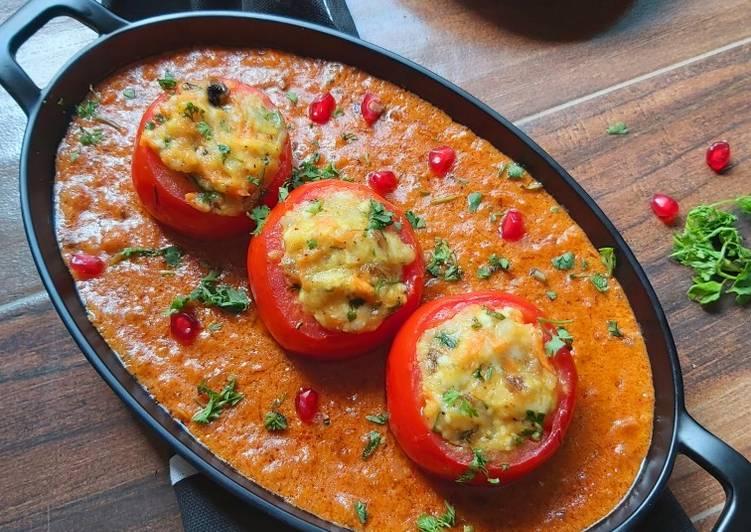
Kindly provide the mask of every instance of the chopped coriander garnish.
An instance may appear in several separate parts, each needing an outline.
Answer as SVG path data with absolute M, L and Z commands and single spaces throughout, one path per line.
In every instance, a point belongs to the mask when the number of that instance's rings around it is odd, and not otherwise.
M 466 471 L 456 479 L 456 482 L 461 483 L 472 481 L 478 473 L 482 473 L 487 477 L 488 473 L 487 468 L 487 460 L 484 456 L 481 449 L 472 449 L 473 457 Z
M 309 239 L 306 244 L 308 249 L 311 250 L 316 249 L 318 245 L 317 240 L 315 239 Z
M 458 409 L 461 412 L 470 417 L 478 417 L 478 414 L 471 401 L 462 393 L 456 390 L 448 390 L 442 394 L 441 399 L 446 406 Z
M 82 128 L 79 138 L 80 143 L 85 146 L 91 146 L 96 145 L 100 143 L 104 136 L 102 129 L 88 130 Z
M 217 148 L 219 152 L 222 156 L 222 162 L 225 162 L 229 155 L 231 151 L 230 147 L 226 145 L 222 144 L 217 144 Z
M 549 357 L 555 356 L 563 347 L 570 346 L 574 340 L 570 333 L 564 327 L 558 327 L 550 340 L 546 342 L 544 346 L 546 353 Z
M 286 430 L 288 426 L 287 420 L 284 415 L 277 411 L 269 411 L 264 416 L 264 425 L 266 429 L 272 432 L 278 432 Z
M 198 302 L 207 306 L 213 306 L 234 313 L 238 313 L 243 312 L 249 308 L 250 301 L 246 293 L 228 285 L 224 284 L 218 284 L 219 272 L 213 271 L 200 281 L 198 286 L 187 296 L 179 296 L 173 299 L 168 313 L 170 314 L 181 311 L 188 304 L 194 302 Z
M 737 304 L 746 306 L 751 300 L 751 249 L 743 245 L 743 238 L 736 224 L 738 217 L 717 207 L 729 204 L 736 206 L 742 213 L 751 216 L 751 194 L 707 205 L 697 206 L 687 214 L 683 231 L 673 236 L 673 251 L 670 257 L 693 270 L 694 275 L 691 286 L 687 294 L 689 299 L 704 305 L 717 301 L 723 293 L 733 293 Z
M 263 205 L 254 208 L 249 214 L 251 220 L 255 221 L 256 226 L 252 233 L 254 235 L 258 235 L 262 230 L 265 224 L 267 218 L 270 211 L 269 207 L 265 205 Z
M 520 438 L 528 438 L 534 441 L 538 441 L 542 438 L 543 429 L 542 425 L 544 421 L 545 414 L 541 412 L 535 412 L 531 410 L 527 410 L 524 422 L 528 425 L 519 435 Z
M 412 210 L 407 210 L 405 215 L 410 224 L 414 229 L 418 229 L 425 228 L 426 224 L 423 218 L 416 215 Z
M 546 296 L 552 301 L 556 300 L 557 298 L 557 294 L 555 291 L 549 290 L 551 291 L 546 291 Z
M 298 102 L 298 96 L 295 92 L 291 91 L 288 91 L 285 95 L 286 97 L 291 103 L 296 105 Z
M 375 230 L 382 230 L 393 224 L 393 212 L 387 210 L 383 204 L 377 201 L 371 199 L 369 203 L 368 224 L 368 229 Z
M 212 129 L 206 122 L 202 121 L 197 123 L 196 130 L 207 140 L 211 140 L 213 136 Z
M 188 102 L 185 106 L 183 113 L 184 116 L 192 121 L 196 120 L 195 119 L 196 115 L 201 115 L 205 113 L 205 111 L 191 102 Z
M 93 118 L 96 116 L 99 103 L 99 101 L 96 97 L 87 100 L 77 106 L 76 107 L 76 115 L 81 118 Z
M 366 503 L 362 501 L 356 501 L 354 504 L 354 509 L 360 524 L 365 525 L 368 520 L 368 512 Z
M 337 107 L 334 111 L 333 113 L 333 117 L 339 117 L 343 115 L 344 114 L 344 110 L 341 108 Z
M 374 454 L 379 445 L 385 441 L 383 437 L 379 432 L 375 431 L 370 431 L 366 436 L 367 439 L 366 444 L 362 452 L 362 458 L 367 459 Z
M 208 399 L 207 403 L 193 416 L 192 420 L 198 423 L 207 424 L 219 417 L 222 411 L 225 406 L 234 406 L 243 399 L 243 394 L 235 391 L 236 381 L 235 377 L 230 377 L 224 387 L 219 393 L 212 390 L 203 382 L 198 385 L 197 390 L 200 395 L 205 395 Z
M 168 246 L 160 249 L 140 247 L 126 247 L 119 252 L 113 257 L 112 262 L 115 263 L 128 259 L 141 256 L 148 257 L 152 257 L 161 256 L 168 265 L 175 267 L 178 265 L 182 257 L 182 252 L 177 246 Z
M 624 336 L 623 335 L 618 326 L 618 324 L 616 320 L 608 320 L 607 323 L 607 329 L 611 336 L 620 338 Z
M 628 134 L 629 130 L 628 126 L 622 121 L 618 121 L 608 126 L 607 131 L 608 135 L 624 135 Z
M 454 506 L 445 501 L 445 512 L 439 516 L 424 514 L 419 516 L 416 522 L 417 529 L 421 532 L 441 532 L 455 525 L 456 517 Z
M 510 268 L 510 263 L 508 259 L 499 256 L 495 254 L 491 254 L 486 265 L 478 267 L 477 272 L 478 278 L 485 279 L 489 278 L 494 272 L 501 270 L 506 271 Z
M 462 273 L 459 267 L 456 255 L 449 247 L 447 242 L 440 238 L 435 239 L 435 247 L 431 255 L 426 268 L 427 272 L 432 276 L 437 278 L 440 277 L 447 281 L 458 281 L 461 277 Z
M 214 322 L 210 324 L 209 324 L 207 328 L 209 331 L 213 332 L 217 332 L 223 328 L 223 324 L 219 322 Z
M 123 90 L 123 95 L 125 99 L 134 99 L 136 96 L 135 89 L 131 88 L 127 88 Z
M 517 180 L 522 178 L 526 173 L 526 171 L 523 166 L 519 165 L 519 164 L 515 162 L 508 165 L 507 170 L 507 177 L 511 180 Z
M 290 189 L 296 188 L 304 183 L 328 179 L 336 179 L 341 177 L 339 170 L 330 162 L 323 169 L 316 166 L 320 159 L 320 154 L 315 152 L 305 160 L 301 162 L 299 166 L 293 169 L 291 178 L 288 185 Z
M 313 215 L 315 215 L 321 212 L 323 207 L 323 203 L 321 199 L 316 199 L 312 201 L 311 201 L 309 206 L 306 208 L 307 212 Z
M 288 188 L 283 186 L 279 188 L 278 195 L 278 201 L 280 202 L 284 202 L 287 198 L 289 194 L 289 190 Z
M 481 202 L 482 202 L 483 197 L 482 193 L 478 192 L 472 192 L 467 196 L 468 204 L 468 210 L 473 213 L 477 211 Z
M 164 90 L 171 90 L 175 89 L 177 83 L 171 71 L 165 71 L 162 78 L 160 78 L 157 80 L 160 86 Z
M 80 156 L 80 152 L 76 150 L 75 150 L 70 153 L 70 160 L 71 162 L 75 162 L 79 157 Z
M 575 257 L 574 253 L 569 251 L 564 253 L 561 255 L 554 257 L 551 261 L 554 267 L 560 270 L 569 270 L 574 268 L 575 264 Z
M 598 249 L 601 261 L 606 268 L 606 276 L 611 277 L 615 268 L 616 264 L 616 260 L 614 248 L 610 247 L 603 247 Z
M 450 349 L 453 349 L 457 347 L 459 340 L 459 336 L 460 336 L 458 332 L 451 334 L 445 331 L 441 331 L 434 336 L 441 344 Z
M 353 141 L 358 139 L 357 135 L 348 132 L 344 132 L 339 136 L 341 137 L 343 141 L 348 142 Z
M 366 418 L 367 421 L 380 425 L 384 425 L 388 422 L 389 415 L 387 412 L 383 412 L 376 415 L 367 415 Z
M 481 381 L 485 382 L 489 381 L 493 374 L 494 370 L 493 366 L 484 367 L 481 365 L 473 372 L 472 376 L 477 379 Z
M 595 273 L 590 276 L 590 281 L 598 291 L 603 293 L 608 291 L 609 287 L 609 282 L 607 277 L 600 273 Z
M 502 313 L 484 305 L 483 309 L 490 317 L 500 321 L 506 319 L 506 316 Z

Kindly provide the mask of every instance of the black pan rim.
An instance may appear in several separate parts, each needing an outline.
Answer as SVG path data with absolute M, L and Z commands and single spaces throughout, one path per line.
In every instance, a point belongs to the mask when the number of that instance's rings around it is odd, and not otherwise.
M 90 363 L 110 387 L 131 410 L 174 449 L 219 485 L 262 510 L 291 525 L 308 530 L 321 530 L 319 523 L 328 524 L 312 514 L 302 511 L 314 519 L 305 520 L 286 509 L 251 492 L 198 456 L 192 447 L 203 445 L 185 430 L 194 445 L 190 446 L 175 437 L 132 396 L 106 366 L 76 324 L 70 311 L 62 299 L 48 268 L 37 239 L 32 210 L 29 202 L 28 163 L 30 156 L 30 137 L 35 128 L 40 109 L 61 78 L 65 76 L 70 66 L 83 58 L 93 49 L 122 34 L 165 23 L 191 19 L 204 19 L 215 22 L 223 18 L 258 20 L 294 26 L 316 33 L 322 33 L 376 53 L 442 85 L 510 131 L 532 152 L 552 168 L 555 173 L 588 207 L 610 234 L 622 252 L 625 260 L 636 275 L 647 295 L 660 327 L 666 345 L 673 378 L 674 416 L 670 441 L 665 462 L 654 484 L 642 501 L 617 529 L 627 529 L 634 525 L 653 504 L 664 487 L 671 472 L 677 450 L 678 421 L 683 408 L 683 389 L 680 368 L 674 343 L 664 312 L 645 273 L 620 233 L 588 194 L 558 163 L 523 132 L 487 105 L 457 86 L 419 65 L 394 53 L 362 40 L 337 31 L 300 21 L 278 16 L 215 11 L 161 16 L 133 23 L 98 38 L 78 52 L 64 65 L 41 92 L 40 103 L 30 111 L 21 154 L 20 176 L 22 213 L 26 234 L 36 266 L 53 304 L 65 326 Z M 644 471 L 643 467 L 635 478 L 634 484 Z M 133 63 L 144 58 L 134 57 Z M 362 66 L 352 65 L 366 71 Z

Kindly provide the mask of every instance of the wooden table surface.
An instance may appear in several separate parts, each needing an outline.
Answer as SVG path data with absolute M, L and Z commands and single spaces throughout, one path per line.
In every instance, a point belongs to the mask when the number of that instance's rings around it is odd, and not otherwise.
M 521 126 L 587 189 L 623 234 L 645 268 L 670 320 L 682 364 L 688 409 L 698 421 L 751 459 L 751 343 L 749 310 L 724 304 L 719 312 L 708 313 L 686 299 L 689 271 L 669 260 L 671 233 L 652 216 L 647 205 L 652 194 L 659 191 L 676 197 L 686 212 L 691 206 L 751 192 L 751 3 L 747 0 L 611 0 L 529 1 L 434 0 L 347 0 L 362 38 L 408 57 L 460 85 Z M 18 162 L 25 117 L 7 94 L 0 88 L 0 286 L 0 403 L 3 408 L 0 425 L 0 529 L 111 530 L 175 530 L 181 527 L 176 500 L 168 481 L 168 449 L 153 437 L 119 401 L 83 358 L 57 317 L 37 277 L 23 234 L 18 197 Z M 21 49 L 18 58 L 38 83 L 44 84 L 71 54 L 96 35 L 70 19 L 55 19 Z M 709 529 L 720 511 L 723 495 L 719 484 L 683 456 L 679 458 L 669 485 L 699 529 Z M 707 144 L 720 138 L 731 141 L 736 166 L 724 176 L 714 175 L 702 162 Z M 628 123 L 631 132 L 622 138 L 604 134 L 608 124 L 619 119 Z M 7 0 L 0 5 L 0 21 L 21 6 L 22 0 Z

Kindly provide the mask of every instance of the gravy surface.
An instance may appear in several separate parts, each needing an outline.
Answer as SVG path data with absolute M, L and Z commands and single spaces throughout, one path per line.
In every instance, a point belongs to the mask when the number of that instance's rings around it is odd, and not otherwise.
M 484 140 L 413 94 L 348 66 L 273 51 L 201 48 L 150 59 L 122 70 L 94 87 L 100 98 L 99 115 L 120 124 L 120 131 L 89 119 L 75 118 L 60 146 L 57 161 L 56 220 L 59 243 L 66 260 L 79 251 L 108 259 L 127 246 L 161 247 L 178 244 L 186 254 L 174 271 L 158 258 L 139 258 L 110 265 L 101 277 L 76 283 L 94 325 L 144 387 L 203 443 L 245 475 L 313 514 L 348 527 L 362 528 L 352 507 L 355 501 L 367 502 L 370 530 L 410 530 L 421 513 L 442 513 L 444 499 L 456 506 L 457 528 L 469 523 L 477 530 L 575 530 L 594 523 L 615 507 L 629 489 L 646 454 L 652 432 L 653 394 L 650 366 L 641 334 L 621 286 L 611 278 L 609 291 L 601 294 L 587 278 L 570 278 L 569 273 L 603 272 L 598 253 L 584 233 L 544 190 L 525 190 L 529 175 L 516 182 L 498 175 L 498 167 L 510 160 Z M 318 150 L 322 164 L 333 161 L 346 177 L 362 183 L 370 170 L 393 169 L 401 181 L 390 200 L 424 218 L 428 227 L 415 231 L 427 255 L 439 236 L 455 251 L 464 274 L 459 282 L 429 281 L 424 299 L 475 290 L 500 289 L 528 298 L 553 319 L 569 319 L 579 377 L 576 412 L 564 443 L 549 463 L 518 483 L 497 489 L 471 488 L 429 478 L 403 454 L 386 427 L 367 422 L 364 416 L 385 411 L 384 368 L 386 349 L 350 361 L 329 363 L 314 362 L 285 354 L 267 334 L 253 307 L 238 316 L 198 306 L 195 313 L 204 327 L 196 343 L 184 348 L 171 338 L 166 310 L 175 296 L 189 293 L 212 268 L 223 271 L 222 282 L 247 289 L 245 262 L 247 238 L 221 242 L 194 242 L 161 227 L 141 209 L 131 184 L 130 156 L 140 116 L 161 90 L 156 80 L 169 70 L 179 82 L 213 76 L 232 78 L 263 88 L 289 122 L 295 165 Z M 196 386 L 204 379 L 216 391 L 233 375 L 245 399 L 206 426 L 190 421 L 198 408 Z M 295 392 L 304 385 L 320 392 L 320 410 L 331 422 L 305 425 L 294 414 Z M 307 104 L 326 89 L 331 91 L 343 113 L 322 126 L 309 124 Z M 426 163 L 428 150 L 446 143 L 457 151 L 455 171 L 443 179 L 431 175 Z M 519 242 L 503 242 L 499 233 L 502 211 L 513 207 L 524 213 L 527 235 Z M 365 125 L 358 108 L 366 90 L 378 94 L 387 111 L 372 128 Z M 288 431 L 273 434 L 264 428 L 263 417 L 278 396 L 287 396 L 280 409 L 290 422 Z M 511 268 L 482 281 L 475 274 L 493 252 L 510 260 Z M 366 462 L 361 458 L 367 432 L 378 429 L 386 441 Z M 576 269 L 564 272 L 553 267 L 550 259 L 569 250 L 577 255 Z M 81 128 L 103 130 L 102 142 L 87 146 L 80 144 Z M 476 212 L 468 212 L 467 194 L 480 191 L 484 198 Z M 606 321 L 616 319 L 624 338 L 610 336 Z M 528 274 L 534 267 L 545 273 L 545 283 Z M 124 98 L 124 89 L 135 89 L 135 98 Z M 296 104 L 285 95 L 290 90 L 299 97 Z M 589 262 L 584 272 L 580 260 Z M 545 293 L 555 291 L 555 301 Z

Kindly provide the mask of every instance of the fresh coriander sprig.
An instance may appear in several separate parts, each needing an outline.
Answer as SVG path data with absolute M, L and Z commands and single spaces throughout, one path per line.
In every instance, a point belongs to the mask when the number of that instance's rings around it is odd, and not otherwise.
M 212 271 L 200 281 L 198 286 L 187 296 L 179 296 L 174 298 L 167 313 L 170 314 L 181 311 L 185 306 L 191 303 L 196 302 L 209 306 L 213 306 L 234 313 L 241 313 L 248 309 L 250 301 L 246 293 L 228 285 L 218 283 L 219 272 Z
M 206 424 L 217 419 L 225 406 L 234 406 L 242 400 L 245 395 L 235 390 L 236 384 L 236 378 L 230 377 L 224 387 L 220 392 L 216 392 L 211 389 L 203 382 L 197 386 L 198 394 L 207 396 L 208 400 L 204 406 L 193 416 L 192 420 L 197 423 Z

